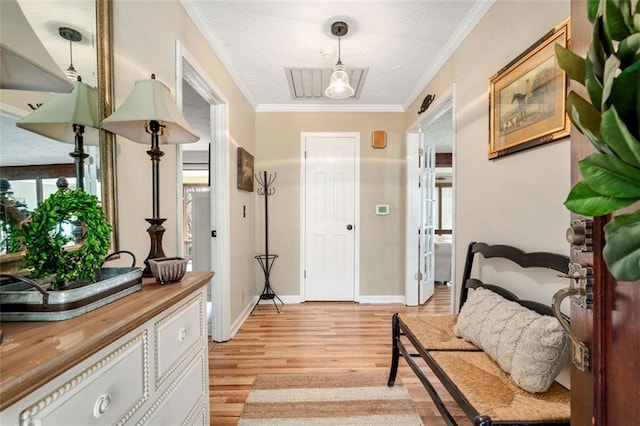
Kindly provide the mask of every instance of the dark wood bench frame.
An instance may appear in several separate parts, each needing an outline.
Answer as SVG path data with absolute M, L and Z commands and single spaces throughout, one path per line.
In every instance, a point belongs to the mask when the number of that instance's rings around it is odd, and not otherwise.
M 431 351 L 443 351 L 425 348 L 408 326 L 401 319 L 397 313 L 392 316 L 392 359 L 388 383 L 389 388 L 394 385 L 398 370 L 400 355 L 404 358 L 417 376 L 431 397 L 447 425 L 457 425 L 457 423 L 428 377 L 413 358 L 421 357 L 467 416 L 477 426 L 505 425 L 509 424 L 526 425 L 569 425 L 569 422 L 549 422 L 535 421 L 511 423 L 493 421 L 490 417 L 477 411 L 442 369 L 430 354 Z M 463 276 L 459 309 L 463 306 L 467 298 L 470 288 L 484 287 L 543 315 L 553 315 L 552 307 L 533 301 L 522 300 L 511 292 L 497 285 L 486 284 L 479 280 L 471 277 L 475 255 L 480 254 L 485 258 L 504 258 L 516 263 L 522 268 L 539 267 L 555 270 L 565 275 L 568 274 L 569 257 L 553 253 L 541 252 L 526 253 L 514 247 L 503 245 L 489 245 L 478 242 L 472 242 L 468 248 Z M 410 353 L 402 337 L 410 343 L 413 349 Z

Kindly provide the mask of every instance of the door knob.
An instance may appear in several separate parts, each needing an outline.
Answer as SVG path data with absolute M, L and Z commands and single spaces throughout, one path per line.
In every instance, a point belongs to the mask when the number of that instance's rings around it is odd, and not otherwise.
M 562 327 L 566 332 L 572 344 L 572 360 L 574 365 L 581 371 L 589 371 L 590 367 L 590 353 L 588 347 L 578 339 L 571 329 L 565 317 L 560 310 L 562 301 L 568 297 L 572 297 L 572 302 L 577 305 L 583 308 L 591 308 L 593 300 L 593 268 L 576 263 L 570 263 L 568 269 L 568 275 L 560 275 L 563 277 L 571 279 L 571 283 L 569 287 L 558 291 L 553 295 L 552 306 L 553 313 Z
M 352 230 L 353 228 L 354 227 L 350 224 L 348 224 L 346 228 L 348 230 Z
M 552 306 L 554 316 L 557 318 L 560 324 L 567 334 L 572 344 L 572 360 L 574 365 L 580 370 L 585 372 L 590 370 L 590 352 L 586 345 L 578 339 L 571 329 L 560 309 L 561 302 L 567 297 L 584 294 L 584 289 L 574 287 L 570 287 L 558 291 L 554 294 Z

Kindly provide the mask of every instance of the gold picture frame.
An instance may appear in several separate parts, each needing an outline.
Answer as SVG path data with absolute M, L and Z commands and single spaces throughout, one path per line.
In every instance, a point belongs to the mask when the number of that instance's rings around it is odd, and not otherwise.
M 530 47 L 523 53 L 489 79 L 489 159 L 493 159 L 534 147 L 569 136 L 570 121 L 565 110 L 567 87 L 566 73 L 559 67 L 555 53 L 555 43 L 566 47 L 570 39 L 570 19 L 569 17 Z

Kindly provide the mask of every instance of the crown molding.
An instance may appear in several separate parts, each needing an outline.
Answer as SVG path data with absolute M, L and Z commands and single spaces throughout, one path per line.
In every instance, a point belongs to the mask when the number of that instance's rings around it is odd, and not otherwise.
M 180 2 L 197 27 L 224 67 L 254 110 L 258 107 L 257 103 L 250 94 L 246 87 L 246 85 L 242 79 L 240 74 L 233 66 L 231 60 L 226 56 L 224 47 L 218 42 L 218 38 L 212 28 L 205 20 L 204 14 L 199 6 L 199 2 L 184 0 L 180 0 Z
M 446 62 L 453 54 L 464 40 L 475 27 L 495 2 L 495 0 L 488 0 L 476 2 L 472 9 L 458 27 L 453 36 L 447 41 L 423 76 L 412 95 L 408 97 L 408 102 L 403 105 L 405 112 L 416 99 L 420 96 L 427 86 Z
M 342 105 L 338 104 L 306 104 L 302 105 L 288 104 L 261 104 L 256 108 L 256 112 L 397 112 L 401 113 L 406 111 L 401 105 L 371 104 L 346 104 Z

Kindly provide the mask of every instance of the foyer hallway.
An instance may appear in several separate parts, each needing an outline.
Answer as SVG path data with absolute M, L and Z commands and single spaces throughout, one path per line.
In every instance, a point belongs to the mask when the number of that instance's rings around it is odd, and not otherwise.
M 233 339 L 228 343 L 209 343 L 211 425 L 236 425 L 248 394 L 257 375 L 263 374 L 359 372 L 388 372 L 391 355 L 391 317 L 394 312 L 450 313 L 450 290 L 446 285 L 436 285 L 436 294 L 422 307 L 409 307 L 399 304 L 361 304 L 348 302 L 310 302 L 294 305 L 285 305 L 280 314 L 268 303 L 261 304 L 246 321 Z M 425 390 L 403 360 L 398 375 L 409 391 L 425 425 L 441 426 L 445 424 Z M 469 423 L 458 408 L 453 410 L 461 425 Z

